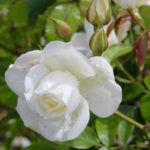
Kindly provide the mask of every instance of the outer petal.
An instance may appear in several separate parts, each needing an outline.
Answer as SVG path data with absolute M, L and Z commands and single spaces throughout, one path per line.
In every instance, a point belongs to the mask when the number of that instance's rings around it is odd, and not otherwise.
M 86 127 L 88 123 L 90 114 L 89 113 L 89 106 L 87 102 L 84 98 L 81 98 L 81 103 L 80 103 L 78 108 L 76 110 L 72 115 L 70 119 L 70 125 L 69 123 L 70 128 L 67 132 L 66 130 L 66 136 L 65 136 L 67 140 L 70 140 L 75 138 L 79 136 L 81 133 Z
M 131 20 L 127 20 L 129 21 L 126 21 L 119 25 L 117 32 L 117 35 L 120 42 L 124 40 L 126 38 L 131 26 Z
M 113 29 L 108 37 L 108 40 L 109 46 L 116 44 L 120 43 L 119 42 L 118 37 L 116 35 L 115 31 Z
M 25 126 L 26 126 L 32 129 L 43 136 L 44 137 L 51 141 L 64 141 L 73 139 L 77 137 L 85 128 L 86 127 L 89 120 L 89 110 L 87 102 L 83 99 L 81 99 L 81 102 L 79 106 L 74 113 L 70 114 L 71 115 L 65 118 L 61 117 L 58 117 L 49 119 L 45 119 L 41 118 L 38 114 L 32 111 L 24 99 L 19 98 L 18 101 L 17 108 L 16 108 L 20 116 L 24 122 Z
M 79 32 L 81 33 L 76 33 L 72 36 L 71 43 L 73 46 L 74 47 L 83 54 L 88 57 L 91 57 L 92 56 L 92 52 L 89 46 L 89 43 L 86 38 L 87 38 L 87 34 L 85 33 Z
M 70 72 L 74 75 L 79 79 L 91 76 L 93 76 L 95 73 L 87 58 L 75 49 L 74 49 L 70 43 L 66 43 L 58 41 L 53 41 L 55 42 L 52 42 L 45 47 L 43 53 L 42 51 L 42 55 L 41 62 L 46 65 L 52 70 L 54 71 L 57 70 L 66 71 Z
M 87 102 L 83 99 L 82 98 L 81 103 L 74 113 L 72 115 L 68 116 L 63 120 L 59 118 L 58 117 L 57 121 L 49 120 L 41 120 L 39 124 L 39 129 L 41 134 L 46 138 L 51 141 L 64 141 L 73 139 L 77 137 L 85 128 L 86 127 L 89 120 L 89 110 Z
M 18 103 L 16 109 L 19 114 L 25 125 L 26 126 L 31 128 L 37 132 L 39 132 L 38 129 L 38 123 L 41 118 L 40 117 L 37 113 L 33 112 L 27 104 L 25 100 L 26 99 L 18 98 Z
M 104 57 L 94 56 L 96 57 L 91 57 L 89 60 L 93 67 L 96 73 L 96 76 L 101 79 L 101 78 L 105 78 L 107 80 L 113 80 L 115 79 L 114 76 L 113 70 L 109 63 L 108 62 Z
M 95 114 L 100 117 L 107 117 L 111 115 L 115 112 L 118 107 L 120 103 L 122 98 L 122 94 L 120 86 L 115 82 L 112 70 L 110 66 L 105 59 L 100 57 L 95 57 L 97 58 L 92 58 L 94 63 L 93 62 L 93 67 L 94 67 L 96 72 L 96 76 L 94 77 L 89 78 L 82 81 L 81 80 L 80 89 L 81 93 L 87 100 L 89 104 L 90 110 Z M 98 60 L 99 58 L 99 62 Z
M 22 55 L 18 58 L 14 64 L 15 65 L 10 65 L 8 69 L 5 74 L 5 79 L 8 85 L 17 95 L 22 96 L 23 96 L 24 90 L 24 79 L 26 74 L 31 67 L 38 63 L 39 63 L 40 57 L 41 52 L 37 50 L 36 51 L 32 51 Z
M 35 51 L 31 51 L 21 55 L 22 56 L 18 57 L 14 64 L 21 67 L 26 67 L 26 69 L 28 69 L 37 64 L 40 62 L 41 51 L 39 50 L 33 50 Z

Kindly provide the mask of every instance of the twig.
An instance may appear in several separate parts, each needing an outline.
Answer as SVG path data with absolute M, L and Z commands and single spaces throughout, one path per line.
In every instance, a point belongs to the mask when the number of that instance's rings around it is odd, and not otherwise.
M 134 125 L 138 128 L 142 130 L 149 129 L 150 129 L 150 125 L 145 125 L 141 124 L 133 119 L 129 117 L 117 110 L 115 113 L 116 115 L 125 120 Z
M 136 80 L 124 69 L 124 68 L 120 62 L 117 62 L 117 65 L 122 72 L 133 82 Z

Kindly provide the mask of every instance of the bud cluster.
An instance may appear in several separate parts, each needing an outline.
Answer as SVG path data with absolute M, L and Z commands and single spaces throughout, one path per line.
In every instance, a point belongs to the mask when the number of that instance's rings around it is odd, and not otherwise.
M 103 26 L 105 25 L 111 20 L 112 14 L 110 3 L 110 1 L 108 0 L 92 0 L 90 7 L 88 8 L 87 15 L 87 19 L 90 23 L 94 25 L 96 29 L 90 41 L 90 46 L 93 51 L 93 54 L 96 55 L 100 55 L 102 51 L 104 51 L 108 46 L 108 41 L 107 36 L 104 30 Z

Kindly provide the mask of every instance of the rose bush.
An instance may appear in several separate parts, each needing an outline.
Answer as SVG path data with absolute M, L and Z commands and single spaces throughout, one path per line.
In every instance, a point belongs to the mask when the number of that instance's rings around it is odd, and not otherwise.
M 71 43 L 66 43 L 58 41 L 55 41 L 50 43 L 45 47 L 43 51 L 35 50 L 22 55 L 16 60 L 14 64 L 9 67 L 5 74 L 5 79 L 10 88 L 18 95 L 18 99 L 17 110 L 25 125 L 40 134 L 47 139 L 51 141 L 64 141 L 73 139 L 77 137 L 84 130 L 88 123 L 89 119 L 89 109 L 96 115 L 100 117 L 106 117 L 111 115 L 115 112 L 118 107 L 120 103 L 122 98 L 122 94 L 120 86 L 115 82 L 115 80 L 112 68 L 108 62 L 102 57 L 94 57 L 88 58 L 74 48 Z

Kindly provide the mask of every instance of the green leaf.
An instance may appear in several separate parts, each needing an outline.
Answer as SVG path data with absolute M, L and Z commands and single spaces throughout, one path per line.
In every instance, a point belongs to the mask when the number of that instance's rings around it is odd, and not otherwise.
M 49 141 L 43 140 L 44 141 L 33 142 L 32 145 L 26 148 L 21 149 L 23 150 L 69 150 L 69 148 L 62 146 L 51 143 Z
M 133 125 L 124 120 L 121 120 L 119 124 L 118 131 L 118 135 L 119 139 L 122 144 L 127 144 L 130 137 L 131 137 L 134 127 Z M 126 111 L 126 113 L 124 112 L 126 115 L 132 118 L 133 118 L 134 113 L 134 109 L 130 107 L 124 107 L 124 108 Z
M 150 123 L 150 94 L 143 96 L 141 100 L 141 108 L 140 108 L 142 116 L 145 120 L 146 121 Z
M 55 0 L 51 0 L 53 1 L 47 0 L 27 0 L 29 8 L 29 13 L 30 19 L 34 21 L 38 16 L 39 14 L 43 13 L 46 8 L 51 5 L 55 3 L 57 1 Z
M 74 33 L 78 28 L 80 24 L 80 18 L 81 20 L 80 13 L 80 12 L 76 4 L 60 4 L 62 5 L 57 5 L 51 13 L 51 15 L 50 16 L 54 18 L 66 21 L 70 26 L 71 28 L 70 35 Z M 55 31 L 55 25 L 51 19 L 49 18 L 48 17 L 47 21 L 45 33 L 46 39 L 47 41 L 56 40 L 61 40 L 63 39 L 59 37 Z M 71 38 L 69 37 L 65 40 L 69 40 Z
M 8 106 L 10 108 L 15 108 L 17 103 L 17 96 L 9 89 L 7 85 L 2 85 L 4 86 L 0 86 L 0 94 L 1 92 L 0 97 L 0 104 L 2 104 Z
M 133 49 L 131 45 L 123 44 L 116 44 L 118 45 L 113 45 L 111 46 L 102 53 L 102 56 L 106 58 L 111 64 L 115 62 L 117 59 L 118 58 L 131 52 Z
M 150 53 L 148 53 L 146 54 L 145 63 L 145 70 L 150 68 Z
M 119 118 L 116 116 L 111 116 L 111 117 L 103 119 L 97 119 L 96 122 L 96 129 L 98 136 L 100 140 L 104 145 L 109 146 L 114 142 L 115 135 L 116 135 L 119 122 Z
M 139 11 L 142 18 L 144 22 L 146 28 L 149 29 L 150 27 L 150 16 L 146 14 L 150 14 L 150 6 L 143 6 L 139 8 Z
M 7 8 L 10 4 L 11 0 L 0 0 L 0 8 Z
M 132 101 L 133 101 L 140 95 L 145 91 L 144 87 L 140 84 L 136 82 L 133 83 L 132 83 L 125 85 L 125 87 L 123 89 L 123 101 L 127 102 Z
M 147 88 L 150 90 L 150 76 L 147 76 L 144 78 L 144 82 Z
M 29 14 L 27 2 L 26 0 L 20 0 L 22 1 L 18 1 L 14 4 L 16 5 L 13 5 L 9 12 L 9 16 L 10 20 L 14 22 L 14 25 L 18 27 L 19 26 L 25 26 L 27 24 L 28 20 L 28 12 Z
M 0 58 L 3 57 L 10 57 L 11 55 L 11 53 L 10 52 L 5 50 L 1 48 L 0 49 Z
M 70 146 L 77 149 L 87 149 L 93 146 L 94 146 L 98 145 L 99 141 L 96 134 L 93 130 L 93 129 L 89 127 L 88 126 L 82 134 L 81 132 L 81 135 L 74 140 L 68 142 L 62 143 L 68 146 Z

